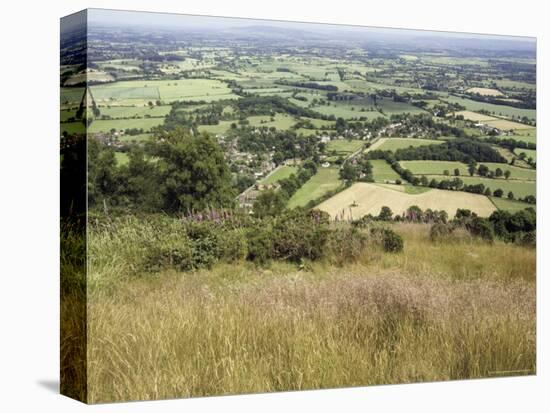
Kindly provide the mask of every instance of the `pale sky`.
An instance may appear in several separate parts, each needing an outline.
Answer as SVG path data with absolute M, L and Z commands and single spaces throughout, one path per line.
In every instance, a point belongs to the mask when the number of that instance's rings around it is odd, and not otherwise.
M 214 29 L 218 30 L 242 27 L 263 25 L 271 27 L 283 28 L 316 32 L 335 32 L 355 34 L 366 33 L 375 33 L 381 35 L 419 37 L 423 36 L 453 38 L 518 41 L 528 43 L 535 43 L 535 38 L 510 36 L 477 34 L 465 33 L 385 28 L 337 25 L 329 24 L 288 22 L 284 21 L 218 17 L 177 14 L 96 9 L 88 9 L 88 23 L 93 24 L 120 25 L 133 25 L 171 28 Z

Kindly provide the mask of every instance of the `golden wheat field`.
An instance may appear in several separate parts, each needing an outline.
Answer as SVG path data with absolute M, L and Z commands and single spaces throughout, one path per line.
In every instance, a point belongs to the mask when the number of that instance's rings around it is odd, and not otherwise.
M 86 398 L 90 403 L 289 390 L 474 378 L 535 373 L 535 250 L 497 241 L 492 245 L 464 236 L 441 243 L 430 242 L 428 224 L 397 224 L 394 229 L 405 239 L 405 248 L 402 254 L 390 254 L 376 248 L 367 248 L 357 262 L 339 267 L 323 261 L 299 265 L 276 262 L 260 266 L 250 263 L 218 264 L 212 268 L 190 272 L 165 271 L 154 275 L 136 275 L 129 272 L 132 243 L 131 234 L 119 237 L 106 233 L 90 233 L 89 248 L 94 279 L 88 285 L 87 379 Z M 66 320 L 66 340 L 78 335 L 79 324 Z M 101 252 L 102 260 L 93 260 Z
M 497 209 L 487 196 L 463 192 L 433 189 L 417 194 L 410 194 L 402 191 L 371 183 L 355 183 L 350 187 L 320 204 L 318 208 L 328 213 L 332 218 L 353 219 L 369 214 L 377 215 L 383 206 L 387 206 L 397 214 L 403 213 L 412 205 L 418 205 L 421 209 L 444 210 L 451 216 L 456 212 L 457 206 L 463 205 L 480 216 L 486 217 Z

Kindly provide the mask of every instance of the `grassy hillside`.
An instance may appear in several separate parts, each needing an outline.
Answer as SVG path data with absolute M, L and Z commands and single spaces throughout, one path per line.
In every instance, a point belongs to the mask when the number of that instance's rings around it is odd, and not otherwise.
M 88 373 L 89 401 L 95 403 L 124 399 L 131 400 L 321 388 L 485 377 L 508 371 L 522 371 L 533 374 L 535 367 L 535 250 L 497 241 L 492 245 L 466 237 L 458 237 L 445 243 L 432 243 L 429 238 L 429 226 L 421 224 L 395 224 L 393 228 L 405 238 L 405 248 L 402 254 L 390 254 L 369 245 L 358 262 L 340 267 L 321 262 L 298 266 L 279 262 L 259 267 L 249 263 L 218 264 L 210 270 L 191 272 L 163 271 L 154 275 L 131 274 L 139 243 L 149 236 L 145 227 L 124 230 L 108 225 L 94 229 L 90 235 L 91 268 L 89 287 Z

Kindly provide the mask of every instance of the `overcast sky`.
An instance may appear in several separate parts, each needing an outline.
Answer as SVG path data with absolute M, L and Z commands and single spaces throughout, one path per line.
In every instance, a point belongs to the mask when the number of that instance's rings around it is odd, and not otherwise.
M 188 28 L 195 29 L 212 29 L 221 30 L 242 27 L 263 25 L 267 26 L 307 31 L 324 32 L 336 31 L 340 32 L 367 33 L 376 33 L 390 35 L 402 35 L 418 37 L 423 36 L 457 38 L 478 38 L 486 40 L 499 40 L 518 41 L 534 43 L 535 38 L 523 37 L 486 35 L 463 33 L 381 28 L 310 23 L 303 23 L 269 20 L 200 16 L 177 14 L 143 12 L 97 9 L 88 9 L 88 24 L 117 25 L 133 25 L 184 29 Z

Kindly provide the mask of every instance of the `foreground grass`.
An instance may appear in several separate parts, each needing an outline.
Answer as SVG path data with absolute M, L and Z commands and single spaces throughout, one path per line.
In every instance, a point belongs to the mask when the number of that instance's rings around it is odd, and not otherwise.
M 115 244 L 133 240 L 91 236 L 91 254 L 111 248 L 111 254 L 95 264 L 95 281 L 90 285 L 88 303 L 88 400 L 93 403 L 101 402 L 305 389 L 472 378 L 517 374 L 533 374 L 535 370 L 535 250 L 499 243 L 491 246 L 466 238 L 433 245 L 428 239 L 428 225 L 398 225 L 396 229 L 405 237 L 405 252 L 394 255 L 370 248 L 358 263 L 341 268 L 322 263 L 307 264 L 299 268 L 292 264 L 274 263 L 266 267 L 257 267 L 250 263 L 220 264 L 212 269 L 188 273 L 168 271 L 155 275 L 126 277 L 123 273 L 121 246 Z M 120 271 L 112 283 L 106 280 L 116 268 Z

